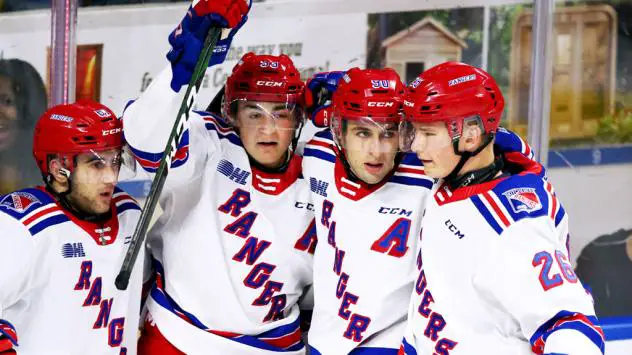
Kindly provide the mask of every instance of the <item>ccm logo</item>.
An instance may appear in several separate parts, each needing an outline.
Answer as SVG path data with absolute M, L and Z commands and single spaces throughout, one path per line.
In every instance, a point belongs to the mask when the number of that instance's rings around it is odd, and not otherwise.
M 368 107 L 393 107 L 395 103 L 391 102 L 369 102 L 368 105 Z
M 405 100 L 404 102 L 404 106 L 408 107 L 412 107 L 410 108 L 414 107 L 414 103 L 412 102 L 410 102 Z
M 283 85 L 283 83 L 281 82 L 269 81 L 257 81 L 257 86 L 274 87 L 282 87 Z
M 102 131 L 102 135 L 104 136 L 116 134 L 121 132 L 122 130 L 122 128 L 115 128 L 117 129 L 106 130 Z

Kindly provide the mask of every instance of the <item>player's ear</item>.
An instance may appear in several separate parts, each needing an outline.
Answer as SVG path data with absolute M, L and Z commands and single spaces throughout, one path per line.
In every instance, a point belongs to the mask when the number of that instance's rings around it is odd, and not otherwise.
M 59 158 L 54 158 L 49 161 L 49 170 L 51 174 L 51 179 L 52 179 L 51 183 L 54 182 L 63 186 L 68 185 L 69 172 L 64 166 Z
M 472 119 L 470 120 L 465 120 L 463 123 L 461 143 L 462 145 L 462 150 L 472 152 L 477 150 L 483 140 L 483 127 L 479 119 Z

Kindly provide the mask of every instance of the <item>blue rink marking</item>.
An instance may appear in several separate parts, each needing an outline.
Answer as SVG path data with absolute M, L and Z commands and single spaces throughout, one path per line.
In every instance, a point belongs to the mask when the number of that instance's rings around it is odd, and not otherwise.
M 548 168 L 559 168 L 583 166 L 593 166 L 619 164 L 627 164 L 632 163 L 632 145 L 611 146 L 599 146 L 583 148 L 550 149 L 548 157 Z
M 632 316 L 625 317 L 610 317 L 600 318 L 599 320 L 605 335 L 606 341 L 612 341 L 619 340 L 632 339 Z

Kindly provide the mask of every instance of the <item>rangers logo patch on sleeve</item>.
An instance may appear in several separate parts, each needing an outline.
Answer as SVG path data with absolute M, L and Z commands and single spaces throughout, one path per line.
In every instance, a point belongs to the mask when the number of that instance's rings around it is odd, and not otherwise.
M 0 206 L 7 208 L 18 213 L 23 213 L 33 205 L 41 202 L 33 195 L 29 193 L 25 192 L 15 192 L 5 196 L 0 202 Z
M 508 199 L 509 203 L 512 208 L 514 213 L 524 212 L 529 213 L 536 211 L 542 208 L 542 204 L 534 188 L 516 188 L 503 192 L 503 195 Z

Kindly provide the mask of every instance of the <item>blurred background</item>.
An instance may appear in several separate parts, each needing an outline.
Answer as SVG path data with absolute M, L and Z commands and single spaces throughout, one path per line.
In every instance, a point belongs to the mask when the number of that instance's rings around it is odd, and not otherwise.
M 288 54 L 293 58 L 305 79 L 319 71 L 342 70 L 352 67 L 393 67 L 407 84 L 424 70 L 445 61 L 460 61 L 484 68 L 496 78 L 506 98 L 503 124 L 528 139 L 548 168 L 549 176 L 571 220 L 571 258 L 578 274 L 594 296 L 598 315 L 602 318 L 608 338 L 607 355 L 632 354 L 632 0 L 589 1 L 517 0 L 432 0 L 428 1 L 382 0 L 255 0 L 249 21 L 236 38 L 225 63 L 207 71 L 198 105 L 204 109 L 221 86 L 240 56 L 249 51 L 265 54 Z M 94 98 L 121 114 L 127 101 L 141 94 L 166 63 L 164 56 L 168 49 L 167 36 L 184 14 L 189 1 L 147 0 L 0 0 L 0 194 L 42 181 L 30 154 L 34 121 L 49 105 L 82 98 Z M 149 190 L 149 181 L 122 182 L 122 186 L 141 200 Z M 314 131 L 307 129 L 305 139 Z

